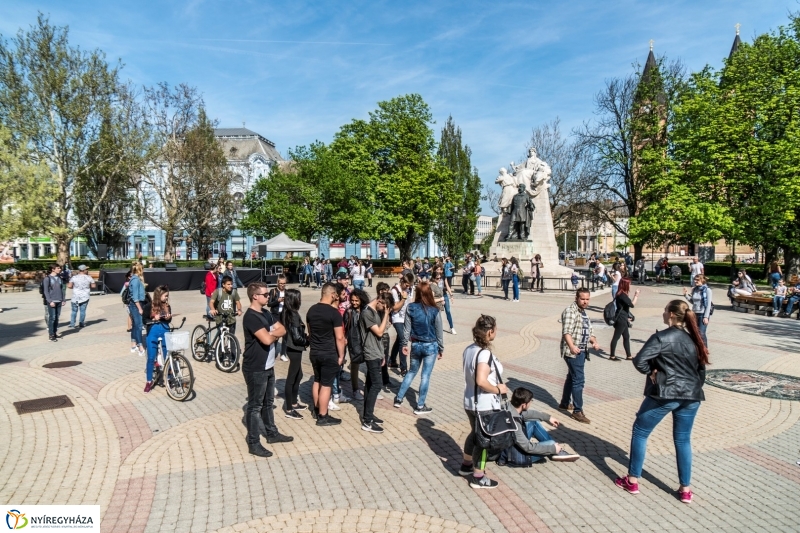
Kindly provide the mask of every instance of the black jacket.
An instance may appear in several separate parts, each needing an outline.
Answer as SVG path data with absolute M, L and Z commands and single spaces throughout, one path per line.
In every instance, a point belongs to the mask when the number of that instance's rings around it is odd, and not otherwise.
M 656 384 L 647 376 L 644 395 L 659 399 L 704 401 L 705 397 L 702 389 L 705 378 L 705 366 L 699 361 L 696 347 L 688 333 L 681 329 L 673 326 L 663 331 L 657 332 L 651 336 L 633 360 L 634 365 L 639 372 L 647 375 L 657 368 Z
M 267 305 L 274 319 L 278 322 L 280 314 L 279 310 L 281 306 L 282 302 L 279 301 L 280 295 L 280 291 L 276 288 L 274 288 L 269 290 L 268 296 L 268 300 Z

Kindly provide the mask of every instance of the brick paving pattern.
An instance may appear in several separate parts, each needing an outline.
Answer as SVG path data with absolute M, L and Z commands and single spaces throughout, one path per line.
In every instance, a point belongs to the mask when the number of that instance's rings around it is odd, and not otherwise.
M 521 303 L 504 302 L 497 291 L 487 290 L 483 299 L 456 296 L 452 303 L 458 336 L 445 333 L 446 355 L 435 365 L 427 404 L 435 410 L 425 418 L 413 415 L 419 378 L 413 385 L 401 409 L 392 408 L 393 394 L 378 402 L 377 414 L 387 422 L 381 436 L 360 431 L 359 404 L 341 404 L 342 425 L 318 429 L 309 416 L 300 421 L 284 419 L 279 407 L 275 419 L 282 432 L 296 437 L 293 443 L 271 446 L 274 456 L 265 460 L 247 454 L 243 417 L 246 392 L 241 373 L 224 374 L 209 363 L 194 363 L 196 396 L 183 403 L 171 401 L 162 388 L 143 394 L 145 358 L 130 353 L 124 310 L 117 295 L 93 297 L 88 307 L 87 328 L 77 333 L 64 326 L 59 343 L 48 343 L 40 297 L 36 292 L 0 294 L 0 374 L 6 384 L 0 391 L 0 502 L 38 504 L 100 504 L 103 531 L 252 532 L 519 532 L 740 531 L 795 532 L 799 530 L 800 458 L 800 403 L 741 394 L 708 386 L 693 432 L 693 505 L 683 505 L 676 499 L 677 475 L 668 418 L 651 435 L 639 495 L 629 495 L 613 486 L 613 479 L 626 471 L 632 421 L 641 401 L 644 379 L 628 362 L 606 360 L 612 331 L 602 323 L 602 308 L 610 297 L 607 292 L 593 293 L 590 311 L 603 351 L 586 364 L 585 411 L 593 423 L 581 425 L 557 410 L 567 366 L 559 357 L 560 313 L 573 297 L 565 292 L 523 293 Z M 509 387 L 524 385 L 534 390 L 538 409 L 551 412 L 563 425 L 550 433 L 583 456 L 577 463 L 546 463 L 521 470 L 488 465 L 489 475 L 501 482 L 495 491 L 473 491 L 457 472 L 468 425 L 462 406 L 461 353 L 471 343 L 470 330 L 480 312 L 497 317 L 499 330 L 493 351 L 504 364 Z M 721 301 L 708 332 L 713 368 L 750 368 L 800 377 L 799 322 L 730 312 Z M 662 307 L 681 292 L 676 286 L 644 287 L 631 334 L 634 353 L 660 324 Z M 12 402 L 61 394 L 68 395 L 76 407 L 18 416 Z M 201 294 L 172 293 L 173 311 L 187 317 L 188 330 L 198 323 L 205 303 Z M 310 366 L 305 356 L 301 401 L 310 402 Z M 83 361 L 78 367 L 45 370 L 42 364 L 66 360 Z M 276 363 L 277 387 L 281 391 L 289 363 Z M 303 288 L 304 310 L 318 299 L 318 292 Z M 395 392 L 401 377 L 391 375 Z

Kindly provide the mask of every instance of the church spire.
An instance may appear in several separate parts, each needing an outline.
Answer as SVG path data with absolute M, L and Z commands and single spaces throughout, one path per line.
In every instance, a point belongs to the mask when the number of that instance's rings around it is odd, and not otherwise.
M 738 49 L 738 48 L 741 43 L 740 36 L 739 36 L 741 24 L 737 23 L 735 26 L 736 30 L 736 35 L 729 54 L 729 59 L 731 59 L 734 54 Z
M 649 54 L 646 61 L 642 74 L 641 80 L 646 83 L 650 81 L 653 71 L 657 69 L 657 65 L 653 50 L 654 41 L 651 39 L 649 42 L 650 47 Z

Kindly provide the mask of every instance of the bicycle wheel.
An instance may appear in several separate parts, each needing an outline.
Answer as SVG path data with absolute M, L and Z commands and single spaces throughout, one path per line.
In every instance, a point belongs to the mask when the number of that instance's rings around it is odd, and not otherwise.
M 179 401 L 185 401 L 189 396 L 193 387 L 193 370 L 189 361 L 185 356 L 175 351 L 166 362 L 164 370 L 164 384 L 167 390 L 168 395 L 173 399 Z
M 222 371 L 230 373 L 235 369 L 241 354 L 241 350 L 238 340 L 232 334 L 224 333 L 216 344 L 215 356 L 217 365 Z
M 202 325 L 197 325 L 192 332 L 191 337 L 191 349 L 193 358 L 197 361 L 203 361 L 207 358 L 208 352 L 208 330 Z

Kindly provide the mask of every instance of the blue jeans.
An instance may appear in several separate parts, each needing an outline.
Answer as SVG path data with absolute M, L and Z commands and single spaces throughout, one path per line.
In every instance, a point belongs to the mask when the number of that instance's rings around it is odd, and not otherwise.
M 475 282 L 476 288 L 479 294 L 482 292 L 482 284 L 481 286 L 482 276 L 480 275 L 476 275 L 475 278 Z
M 71 302 L 71 312 L 70 327 L 75 327 L 76 323 L 76 317 L 80 312 L 78 325 L 83 326 L 85 322 L 86 311 L 89 301 L 87 301 L 79 303 Z
M 704 344 L 708 346 L 707 338 L 706 334 L 707 326 L 708 325 L 703 323 L 704 318 L 703 314 L 696 314 L 696 322 Z
M 157 355 L 159 340 L 161 341 L 162 356 L 166 359 L 167 351 L 165 337 L 165 333 L 169 331 L 168 327 L 161 323 L 157 323 L 152 325 L 147 335 L 147 353 L 146 376 L 146 380 L 150 383 L 153 379 L 153 373 Z
M 50 336 L 56 336 L 60 314 L 63 303 L 61 302 L 56 302 L 54 307 L 48 304 L 47 308 L 48 316 L 48 321 L 47 321 L 49 333 Z
M 142 317 L 135 303 L 129 304 L 130 315 L 132 320 L 131 339 L 137 346 L 143 346 L 142 331 L 143 324 Z
M 444 292 L 444 304 L 446 317 L 450 328 L 452 330 L 454 326 L 453 319 L 451 313 L 450 304 L 450 300 L 449 296 L 447 292 Z
M 542 424 L 538 421 L 525 421 L 525 432 L 528 439 L 535 438 L 541 444 L 556 444 L 555 440 L 551 437 Z M 501 452 L 501 459 L 513 465 L 518 465 L 525 464 L 526 460 L 525 454 L 515 446 Z M 534 455 L 530 455 L 531 462 L 537 462 L 546 456 Z
M 781 311 L 784 299 L 784 297 L 782 296 L 774 296 L 773 299 L 773 314 L 777 314 Z
M 666 415 L 671 412 L 673 420 L 673 440 L 675 445 L 679 482 L 683 487 L 691 485 L 691 471 L 692 461 L 691 434 L 694 420 L 700 405 L 700 401 L 686 400 L 662 400 L 646 397 L 640 407 L 633 426 L 628 474 L 637 478 L 641 477 L 648 437 L 653 430 Z
M 585 367 L 586 351 L 582 351 L 573 358 L 566 357 L 564 360 L 568 367 L 568 372 L 563 389 L 562 397 L 560 405 L 564 406 L 568 406 L 571 397 L 574 408 L 574 412 L 582 412 L 583 401 L 582 394 L 585 382 L 584 365 Z
M 791 315 L 794 305 L 800 302 L 800 296 L 791 296 L 788 300 L 787 308 L 786 310 L 786 314 L 787 316 Z
M 210 316 L 210 297 L 206 297 L 207 303 L 205 311 L 206 316 Z
M 363 290 L 364 286 L 364 280 L 354 280 L 353 282 L 353 286 L 357 289 Z
M 778 283 L 782 278 L 781 274 L 777 272 L 775 272 L 770 274 L 770 277 L 772 285 L 773 290 L 777 287 Z
M 322 276 L 320 272 L 315 272 L 315 280 L 317 288 L 320 288 L 322 284 L 321 280 Z
M 509 286 L 511 281 L 510 279 L 503 279 L 501 280 L 502 286 L 502 288 L 504 295 L 505 298 L 508 299 Z
M 410 352 L 410 367 L 404 378 L 397 395 L 396 401 L 402 401 L 413 380 L 418 372 L 421 364 L 422 368 L 421 379 L 417 404 L 418 408 L 424 406 L 428 390 L 430 378 L 433 368 L 438 356 L 438 342 L 426 343 L 412 342 Z
M 616 297 L 618 290 L 618 285 L 612 285 L 611 288 L 612 299 L 613 301 Z
M 512 276 L 513 292 L 513 299 L 515 300 L 519 300 L 520 296 L 519 281 L 519 277 L 516 273 Z

